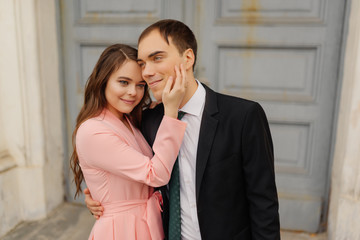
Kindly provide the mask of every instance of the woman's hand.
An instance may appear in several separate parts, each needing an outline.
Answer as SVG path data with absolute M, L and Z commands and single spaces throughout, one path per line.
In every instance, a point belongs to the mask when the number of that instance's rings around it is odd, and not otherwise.
M 178 112 L 179 107 L 183 100 L 185 94 L 186 78 L 186 72 L 184 67 L 181 63 L 179 70 L 179 66 L 175 66 L 176 79 L 174 84 L 173 81 L 174 81 L 172 76 L 169 77 L 163 91 L 162 96 L 162 101 L 164 105 L 165 113 L 165 115 L 170 117 L 177 118 Z

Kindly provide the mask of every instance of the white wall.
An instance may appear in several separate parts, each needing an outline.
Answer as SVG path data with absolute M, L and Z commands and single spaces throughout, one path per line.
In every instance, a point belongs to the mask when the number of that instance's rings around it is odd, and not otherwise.
M 0 138 L 0 187 L 0 237 L 21 221 L 39 219 L 45 217 L 47 213 L 60 204 L 63 200 L 64 193 L 63 186 L 63 156 L 61 112 L 59 78 L 59 56 L 58 51 L 55 1 L 41 0 L 0 0 L 0 46 L 2 46 L 0 58 L 0 123 L 1 127 Z
M 349 28 L 346 45 L 344 64 L 344 71 L 340 104 L 336 143 L 334 159 L 334 163 L 332 167 L 331 190 L 329 215 L 328 222 L 328 231 L 329 239 L 360 239 L 360 230 L 359 226 L 360 220 L 360 2 L 356 0 L 352 0 L 350 9 Z
M 1 109 L 1 104 L 0 106 L 0 160 L 5 154 L 5 152 L 7 148 L 6 145 L 4 133 L 2 120 Z M 1 85 L 0 87 L 1 89 Z
M 43 217 L 63 201 L 64 192 L 62 167 L 63 167 L 62 123 L 60 90 L 59 49 L 56 28 L 56 0 L 0 0 L 0 46 L 2 46 L 0 60 L 0 237 L 21 221 L 38 219 Z M 357 225 L 360 221 L 360 71 L 360 1 L 352 0 L 350 17 L 349 34 L 347 38 L 343 80 L 336 140 L 334 163 L 332 167 L 331 191 L 328 227 L 329 239 L 360 239 L 360 230 Z

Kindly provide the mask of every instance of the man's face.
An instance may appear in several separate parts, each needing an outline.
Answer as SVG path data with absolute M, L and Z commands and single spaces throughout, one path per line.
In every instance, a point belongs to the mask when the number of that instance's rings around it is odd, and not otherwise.
M 171 37 L 169 37 L 169 44 L 163 39 L 158 30 L 154 30 L 141 40 L 138 46 L 138 62 L 141 67 L 142 71 L 142 75 L 144 79 L 147 83 L 157 101 L 162 101 L 162 93 L 167 81 L 169 76 L 173 76 L 175 80 L 176 75 L 174 69 L 175 65 L 179 65 L 184 62 L 183 58 L 176 47 L 172 42 Z

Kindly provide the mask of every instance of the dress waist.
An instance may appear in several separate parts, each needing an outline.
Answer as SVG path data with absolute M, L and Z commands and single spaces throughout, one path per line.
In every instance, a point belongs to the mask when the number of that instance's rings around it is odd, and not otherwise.
M 121 216 L 116 214 L 127 211 L 140 206 L 145 206 L 146 208 L 142 217 L 142 218 L 147 224 L 149 228 L 151 239 L 163 239 L 164 235 L 162 227 L 161 211 L 162 211 L 161 207 L 162 203 L 162 196 L 160 192 L 156 191 L 152 195 L 149 199 L 127 200 L 108 203 L 102 203 L 104 210 L 102 217 L 112 217 L 117 218 Z
M 147 203 L 150 199 L 138 199 L 136 200 L 129 200 L 119 201 L 108 203 L 102 203 L 103 208 L 104 206 L 103 217 L 111 216 L 117 213 L 119 213 L 127 211 L 140 206 L 146 205 Z

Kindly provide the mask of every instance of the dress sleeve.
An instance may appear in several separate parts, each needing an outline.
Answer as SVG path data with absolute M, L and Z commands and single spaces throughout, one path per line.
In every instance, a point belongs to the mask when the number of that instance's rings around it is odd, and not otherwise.
M 185 133 L 186 123 L 180 121 L 176 119 L 164 116 L 157 133 L 155 141 L 153 146 L 154 156 L 150 158 L 137 150 L 130 146 L 110 128 L 98 121 L 86 122 L 79 128 L 76 137 L 76 146 L 80 161 L 80 163 L 88 166 L 107 171 L 113 174 L 118 175 L 144 183 L 150 186 L 156 187 L 164 185 L 168 183 L 174 163 L 176 159 Z

